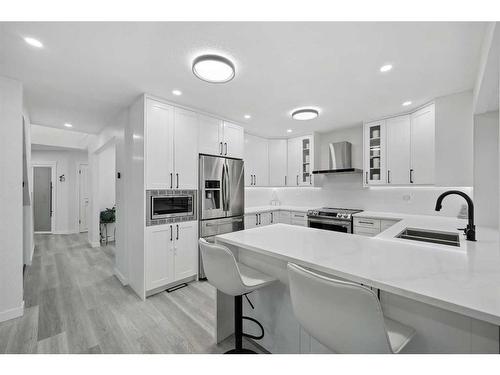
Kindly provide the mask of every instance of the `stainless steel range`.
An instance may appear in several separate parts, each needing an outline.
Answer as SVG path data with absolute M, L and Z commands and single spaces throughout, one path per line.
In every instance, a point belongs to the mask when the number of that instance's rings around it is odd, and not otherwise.
M 353 233 L 353 214 L 364 211 L 357 209 L 353 209 L 335 208 L 325 207 L 319 209 L 309 210 L 307 214 L 308 218 L 308 227 L 348 233 Z

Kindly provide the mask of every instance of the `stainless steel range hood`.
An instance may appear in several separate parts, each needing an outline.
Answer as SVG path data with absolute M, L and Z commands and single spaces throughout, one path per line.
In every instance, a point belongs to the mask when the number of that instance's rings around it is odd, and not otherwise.
M 316 170 L 311 173 L 315 174 L 343 173 L 360 173 L 363 171 L 352 167 L 352 143 L 345 141 L 344 142 L 330 143 L 329 146 L 329 169 L 323 170 Z

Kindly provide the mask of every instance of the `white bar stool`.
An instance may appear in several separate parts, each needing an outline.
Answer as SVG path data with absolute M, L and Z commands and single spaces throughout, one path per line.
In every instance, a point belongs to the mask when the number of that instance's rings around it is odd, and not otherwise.
M 234 296 L 234 300 L 235 348 L 225 353 L 228 354 L 246 354 L 255 353 L 253 350 L 242 348 L 242 340 L 243 336 L 249 337 L 253 339 L 261 339 L 264 335 L 264 330 L 261 324 L 256 320 L 252 318 L 243 316 L 242 311 L 242 296 L 268 285 L 276 280 L 275 278 L 237 262 L 233 254 L 227 247 L 217 244 L 209 243 L 200 237 L 199 242 L 201 253 L 202 261 L 206 276 L 209 283 L 222 292 L 228 295 Z M 257 324 L 262 329 L 262 334 L 258 336 L 243 333 L 243 319 L 250 320 Z
M 340 353 L 398 353 L 408 344 L 415 334 L 415 329 L 384 317 L 381 306 L 376 294 L 369 288 L 350 282 L 346 282 L 330 278 L 317 274 L 292 263 L 288 263 L 288 271 L 292 304 L 295 316 L 306 331 L 324 345 L 335 352 Z

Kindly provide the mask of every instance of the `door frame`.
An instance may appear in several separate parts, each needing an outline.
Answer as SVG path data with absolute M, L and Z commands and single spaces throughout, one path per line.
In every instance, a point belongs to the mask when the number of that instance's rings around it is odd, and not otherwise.
M 34 199 L 34 190 L 35 186 L 34 175 L 34 168 L 39 167 L 47 167 L 51 168 L 52 195 L 51 200 L 52 204 L 51 229 L 50 231 L 34 231 L 34 233 L 41 234 L 51 234 L 55 232 L 55 227 L 57 211 L 56 207 L 58 202 L 56 201 L 57 195 L 57 186 L 56 182 L 57 176 L 57 161 L 51 161 L 43 162 L 33 161 L 31 167 L 31 173 L 33 182 L 31 195 Z
M 90 169 L 88 161 L 87 163 L 79 163 L 76 165 L 77 187 L 77 197 L 78 211 L 77 209 L 78 214 L 77 218 L 78 224 L 78 233 L 83 233 L 88 232 L 89 223 L 88 222 L 90 214 L 90 200 L 91 193 L 90 191 L 91 187 L 89 184 L 88 189 L 89 205 L 88 209 L 87 222 L 87 230 L 82 231 L 81 226 L 80 217 L 81 219 L 81 209 L 80 192 L 81 174 L 78 172 L 80 171 L 82 166 L 87 166 L 87 173 L 90 173 Z M 87 176 L 88 180 L 89 180 L 89 176 Z

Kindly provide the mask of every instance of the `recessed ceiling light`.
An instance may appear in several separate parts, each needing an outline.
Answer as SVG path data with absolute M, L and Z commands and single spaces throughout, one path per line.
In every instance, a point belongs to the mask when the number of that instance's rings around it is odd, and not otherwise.
M 74 126 L 70 123 L 65 123 L 64 126 L 70 128 Z
M 292 129 L 287 129 L 287 133 L 291 133 L 292 131 Z
M 247 114 L 245 114 L 244 117 L 246 119 L 250 119 L 251 117 L 251 115 Z
M 384 65 L 380 68 L 380 72 L 387 72 L 391 70 L 392 70 L 393 66 L 390 64 L 386 64 L 388 65 Z
M 404 106 L 408 106 L 412 104 L 412 101 L 406 101 L 401 104 Z
M 192 70 L 195 75 L 202 80 L 212 83 L 225 83 L 233 79 L 235 75 L 235 68 L 233 63 L 228 59 L 219 55 L 203 55 L 198 57 L 193 61 Z
M 30 37 L 25 37 L 24 39 L 26 43 L 34 47 L 41 48 L 43 47 L 43 43 L 42 43 L 38 40 L 34 38 Z
M 175 89 L 173 91 L 172 89 L 172 94 L 178 96 L 182 95 L 182 91 Z
M 296 120 L 309 120 L 317 118 L 319 114 L 318 110 L 311 108 L 305 108 L 303 109 L 298 109 L 293 111 L 292 114 L 292 118 Z

